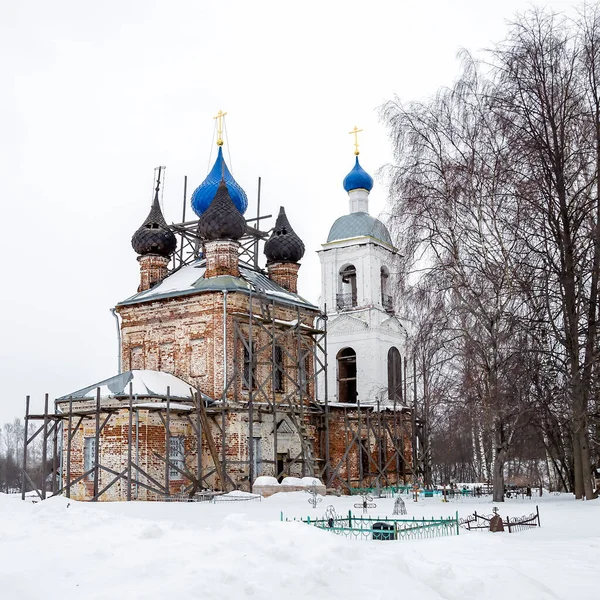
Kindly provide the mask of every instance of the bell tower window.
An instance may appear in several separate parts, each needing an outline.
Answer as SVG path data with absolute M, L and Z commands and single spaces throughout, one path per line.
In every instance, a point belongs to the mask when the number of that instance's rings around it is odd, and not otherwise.
M 349 265 L 340 270 L 339 277 L 339 292 L 337 295 L 337 302 L 336 302 L 338 310 L 347 310 L 357 306 L 357 291 L 356 270 L 354 265 Z
M 357 403 L 357 373 L 356 352 L 351 348 L 344 348 L 337 354 L 338 380 L 338 401 L 341 403 Z
M 384 309 L 389 313 L 393 313 L 393 300 L 391 295 L 389 292 L 389 272 L 385 266 L 380 267 L 380 276 L 381 298 L 381 302 Z
M 400 354 L 396 347 L 391 347 L 388 352 L 387 362 L 388 370 L 388 397 L 391 402 L 402 403 L 402 362 Z

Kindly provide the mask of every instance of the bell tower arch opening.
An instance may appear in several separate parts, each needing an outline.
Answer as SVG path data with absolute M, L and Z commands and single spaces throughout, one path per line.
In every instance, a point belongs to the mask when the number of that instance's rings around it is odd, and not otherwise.
M 357 368 L 356 353 L 353 348 L 348 347 L 339 351 L 337 355 L 338 387 L 338 401 L 341 403 L 357 403 Z
M 400 353 L 397 348 L 393 346 L 389 348 L 387 359 L 388 381 L 388 397 L 391 402 L 402 402 L 402 361 Z
M 392 297 L 390 293 L 389 276 L 389 269 L 385 266 L 380 266 L 380 281 L 381 299 L 381 303 L 385 311 L 389 313 L 393 313 L 393 301 Z
M 341 268 L 339 272 L 339 292 L 337 296 L 337 307 L 339 310 L 353 308 L 357 306 L 357 282 L 356 269 L 354 265 L 350 264 Z

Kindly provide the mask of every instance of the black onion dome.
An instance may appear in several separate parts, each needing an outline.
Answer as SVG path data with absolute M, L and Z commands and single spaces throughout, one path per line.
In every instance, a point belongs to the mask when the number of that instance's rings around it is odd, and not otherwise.
M 135 252 L 140 255 L 153 254 L 157 254 L 166 257 L 170 256 L 175 250 L 177 246 L 177 240 L 175 236 L 168 226 L 164 218 L 159 204 L 157 191 L 150 212 L 148 216 L 142 225 L 134 234 L 131 241 L 132 246 Z
M 280 211 L 273 231 L 270 237 L 265 244 L 264 252 L 269 263 L 278 262 L 299 262 L 303 256 L 305 251 L 305 247 L 302 241 L 293 230 L 288 220 L 283 207 L 280 207 Z
M 198 222 L 198 229 L 200 234 L 204 239 L 211 240 L 238 240 L 243 236 L 246 230 L 246 224 L 243 216 L 233 203 L 225 181 L 222 178 L 214 198 L 207 209 L 202 214 Z

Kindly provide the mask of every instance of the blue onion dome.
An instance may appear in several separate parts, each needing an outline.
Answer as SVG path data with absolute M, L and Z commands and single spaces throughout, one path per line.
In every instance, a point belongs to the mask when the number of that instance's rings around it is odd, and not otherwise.
M 358 156 L 356 156 L 355 166 L 353 168 L 344 179 L 343 184 L 345 191 L 348 192 L 358 189 L 364 189 L 369 192 L 373 189 L 373 179 L 361 166 L 358 159 Z
M 157 186 L 152 206 L 148 216 L 141 226 L 132 237 L 131 243 L 134 250 L 138 255 L 155 254 L 165 257 L 172 255 L 177 246 L 177 240 L 174 234 L 168 226 L 161 211 L 158 198 L 158 186 Z
M 292 228 L 288 220 L 283 207 L 281 207 L 276 221 L 274 229 L 270 237 L 265 244 L 264 251 L 268 263 L 283 262 L 287 262 L 298 263 L 305 253 L 305 245 Z
M 246 231 L 246 223 L 242 214 L 238 209 L 233 202 L 227 184 L 223 178 L 218 187 L 215 195 L 208 207 L 200 217 L 198 223 L 198 230 L 201 236 L 207 240 L 238 240 L 243 236 Z
M 244 214 L 248 205 L 248 200 L 245 192 L 232 176 L 224 160 L 221 146 L 219 146 L 217 158 L 210 172 L 204 181 L 196 188 L 191 197 L 191 206 L 195 213 L 200 217 L 208 208 L 214 198 L 222 178 L 225 181 L 232 201 L 240 213 Z

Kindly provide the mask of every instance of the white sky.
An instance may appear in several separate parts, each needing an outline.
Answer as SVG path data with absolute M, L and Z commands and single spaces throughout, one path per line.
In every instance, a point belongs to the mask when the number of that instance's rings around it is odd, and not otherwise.
M 300 272 L 300 292 L 314 303 L 318 301 L 320 270 L 316 253 L 335 218 L 349 211 L 342 180 L 354 163 L 351 129 L 355 125 L 365 130 L 361 137 L 361 165 L 372 174 L 392 158 L 385 128 L 378 120 L 377 107 L 396 94 L 404 100 L 423 99 L 454 80 L 459 70 L 456 53 L 462 46 L 476 52 L 505 36 L 506 21 L 532 4 L 521 0 L 339 1 L 166 1 L 4 0 L 0 2 L 0 188 L 2 215 L 0 254 L 3 260 L 0 294 L 0 423 L 23 414 L 25 394 L 31 394 L 38 409 L 46 391 L 52 399 L 117 373 L 115 322 L 108 309 L 137 290 L 140 269 L 129 241 L 149 211 L 154 166 L 167 165 L 164 210 L 167 222 L 180 221 L 183 175 L 188 174 L 190 193 L 207 175 L 215 113 L 226 110 L 232 172 L 249 196 L 249 213 L 255 214 L 257 177 L 262 176 L 262 206 L 274 216 L 283 204 L 291 223 L 308 248 Z M 386 193 L 378 179 L 371 195 L 371 214 L 377 215 L 385 209 Z M 546 1 L 544 5 L 571 12 L 574 2 Z

